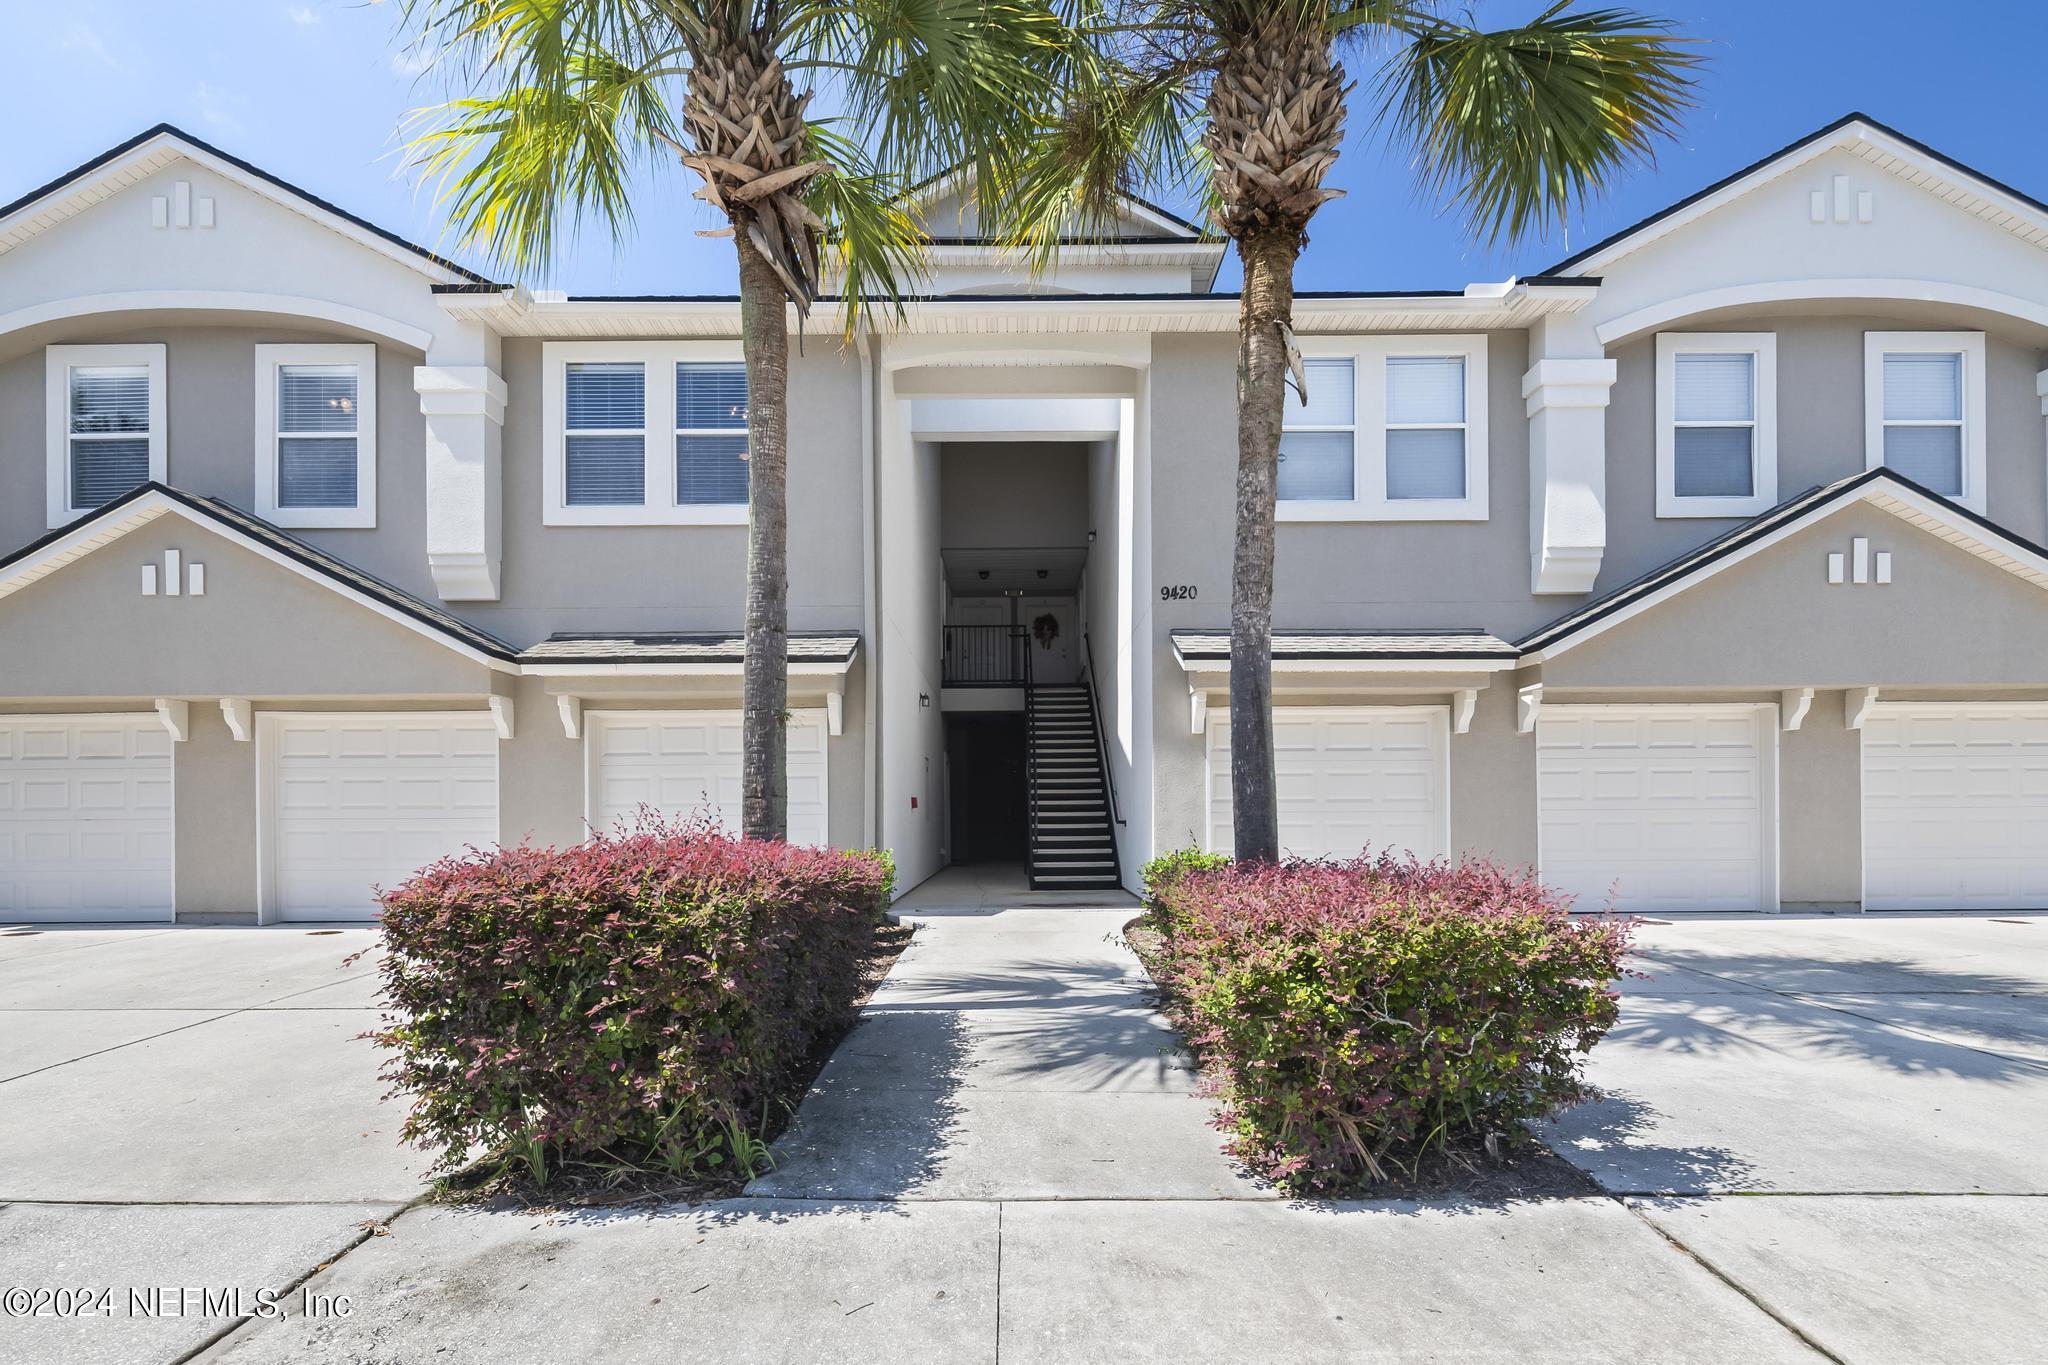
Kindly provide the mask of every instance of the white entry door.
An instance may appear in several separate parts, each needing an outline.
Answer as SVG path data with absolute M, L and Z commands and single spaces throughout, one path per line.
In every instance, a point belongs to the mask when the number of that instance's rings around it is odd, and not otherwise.
M 1444 707 L 1405 707 L 1283 707 L 1273 710 L 1280 832 L 1283 854 L 1304 857 L 1352 857 L 1369 846 L 1372 851 L 1410 852 L 1427 861 L 1448 852 L 1448 713 Z M 1234 843 L 1231 791 L 1230 722 L 1226 712 L 1210 711 L 1208 741 L 1208 847 L 1229 853 Z
M 171 737 L 154 714 L 146 717 L 123 715 L 0 717 L 0 921 L 155 921 L 173 918 L 173 753 Z
M 1040 685 L 1065 685 L 1077 681 L 1080 675 L 1080 647 L 1077 600 L 1071 596 L 1025 597 L 1019 599 L 1017 620 L 1026 633 L 1026 646 L 1030 652 L 1033 681 Z
M 1545 706 L 1537 723 L 1540 874 L 1546 883 L 1574 897 L 1582 911 L 1613 907 L 1630 913 L 1681 910 L 1755 911 L 1776 909 L 1775 727 L 1766 722 L 1776 711 L 1747 705 Z
M 1879 705 L 1863 726 L 1863 829 L 1865 901 L 1867 909 L 2048 909 L 2048 705 Z
M 468 846 L 490 847 L 499 840 L 498 740 L 491 716 L 481 712 L 349 713 L 321 714 L 262 712 L 257 715 L 263 840 L 261 852 L 265 920 L 361 920 L 376 915 L 373 887 L 392 888 L 422 867 Z
M 589 822 L 600 832 L 633 825 L 643 805 L 668 818 L 707 814 L 734 835 L 741 829 L 741 712 L 731 709 L 714 711 L 585 712 Z M 822 710 L 794 711 L 786 728 L 788 842 L 821 846 L 828 843 L 827 806 L 826 721 Z

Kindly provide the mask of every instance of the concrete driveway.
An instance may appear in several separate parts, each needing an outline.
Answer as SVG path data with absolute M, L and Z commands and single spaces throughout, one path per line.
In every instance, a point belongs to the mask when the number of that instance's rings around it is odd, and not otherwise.
M 826 1075 L 758 1198 L 652 1212 L 553 1218 L 401 1207 L 421 1188 L 419 1160 L 395 1148 L 398 1106 L 381 1103 L 372 1050 L 355 1037 L 374 1020 L 368 963 L 339 967 L 370 931 L 313 936 L 300 929 L 60 931 L 0 939 L 0 1284 L 115 1288 L 112 1316 L 70 1322 L 0 1318 L 0 1359 L 19 1361 L 234 1359 L 1089 1360 L 1907 1361 L 2028 1359 L 2048 1296 L 2048 917 L 1696 920 L 1647 927 L 1621 1025 L 1592 1062 L 1609 1098 L 1564 1116 L 1550 1136 L 1611 1194 L 1510 1206 L 1288 1203 L 1231 1173 L 1202 1124 L 1208 1110 L 1143 1002 L 1133 960 L 1107 936 L 1119 913 L 1007 908 L 974 902 L 929 909 L 917 944 Z M 300 1283 L 318 1295 L 348 1295 L 349 1316 L 235 1324 L 192 1302 L 180 1317 L 131 1314 L 129 1287 L 280 1289 Z
M 172 1360 L 233 1324 L 214 1304 L 176 1298 L 131 1315 L 130 1287 L 283 1289 L 368 1235 L 365 1224 L 390 1218 L 422 1189 L 422 1161 L 396 1145 L 400 1108 L 381 1103 L 375 1049 L 357 1037 L 375 1023 L 373 962 L 343 960 L 376 942 L 373 930 L 288 928 L 0 929 L 0 1285 L 114 1289 L 108 1311 L 71 1319 L 0 1317 L 0 1360 L 54 1362 Z

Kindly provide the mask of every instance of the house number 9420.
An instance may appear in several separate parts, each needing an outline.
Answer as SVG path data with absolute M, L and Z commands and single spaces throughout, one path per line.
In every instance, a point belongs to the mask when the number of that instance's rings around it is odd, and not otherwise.
M 1160 597 L 1162 601 L 1195 600 L 1198 595 L 1197 586 L 1189 584 L 1175 584 L 1160 586 Z

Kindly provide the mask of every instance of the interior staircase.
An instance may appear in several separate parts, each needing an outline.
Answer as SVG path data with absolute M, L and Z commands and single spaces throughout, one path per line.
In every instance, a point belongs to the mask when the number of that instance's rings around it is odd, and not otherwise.
M 1030 815 L 1030 882 L 1033 889 L 1054 890 L 1114 889 L 1120 886 L 1114 827 L 1091 689 L 1082 684 L 1030 687 L 1027 693 L 1027 763 Z

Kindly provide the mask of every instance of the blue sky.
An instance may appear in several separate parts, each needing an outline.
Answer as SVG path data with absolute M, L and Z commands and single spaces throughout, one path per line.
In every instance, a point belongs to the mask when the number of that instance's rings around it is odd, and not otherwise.
M 2015 187 L 2048 199 L 2048 163 L 2038 143 L 2039 55 L 2048 45 L 2048 6 L 2011 0 L 1956 7 L 1971 21 L 1945 20 L 1924 0 L 1636 0 L 1704 41 L 1711 64 L 1681 138 L 1661 149 L 1655 169 L 1634 171 L 1557 235 L 1500 249 L 1473 243 L 1456 218 L 1416 199 L 1405 160 L 1370 137 L 1362 92 L 1353 99 L 1353 137 L 1334 179 L 1349 195 L 1320 212 L 1298 277 L 1301 289 L 1445 288 L 1537 270 L 1852 109 L 1860 109 Z M 396 0 L 203 0 L 71 0 L 59 6 L 5 0 L 8 78 L 0 81 L 0 201 L 11 199 L 159 120 L 171 122 L 396 232 L 442 250 L 453 249 L 429 188 L 409 177 L 400 149 L 407 112 L 441 97 L 436 73 L 400 40 Z M 680 171 L 650 171 L 636 235 L 621 246 L 587 232 L 545 285 L 586 293 L 729 293 L 733 288 L 730 244 L 693 235 L 711 222 Z M 1542 8 L 1538 0 L 1480 0 L 1480 22 L 1509 24 Z M 1218 286 L 1235 287 L 1234 262 Z

